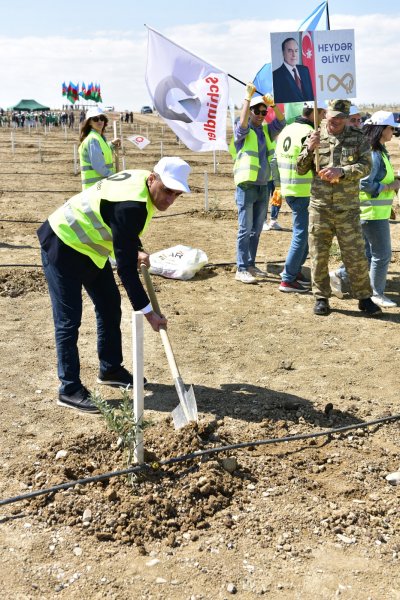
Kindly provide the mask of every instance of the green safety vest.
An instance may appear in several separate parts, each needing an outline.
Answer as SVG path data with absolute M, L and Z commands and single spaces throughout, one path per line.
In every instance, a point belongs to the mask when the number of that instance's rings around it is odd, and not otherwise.
M 270 140 L 270 148 L 267 141 L 267 157 L 268 163 L 270 163 L 273 156 L 274 156 L 276 149 L 277 142 L 275 138 L 274 140 Z M 269 181 L 273 181 L 272 170 L 271 171 L 269 179 L 269 180 Z
M 359 196 L 360 200 L 361 214 L 361 220 L 378 220 L 389 219 L 393 200 L 395 194 L 394 190 L 389 190 L 385 191 L 381 191 L 377 197 L 372 198 L 371 195 L 361 190 Z M 386 172 L 385 177 L 379 182 L 384 185 L 392 183 L 395 180 L 394 171 L 389 159 L 383 151 L 381 155 L 385 164 Z
M 279 135 L 275 152 L 278 166 L 281 186 L 281 193 L 283 197 L 309 197 L 312 180 L 312 170 L 303 175 L 299 175 L 296 170 L 296 164 L 297 158 L 301 151 L 303 141 L 313 126 L 303 123 L 292 123 L 284 128 Z
M 146 203 L 147 213 L 146 221 L 140 235 L 146 230 L 154 213 L 154 208 L 146 182 L 150 172 L 145 170 L 127 170 L 103 179 L 96 184 L 69 199 L 66 203 L 51 214 L 48 220 L 55 234 L 67 245 L 77 251 L 90 257 L 98 268 L 103 268 L 109 256 L 115 259 L 111 229 L 104 221 L 100 212 L 100 204 L 102 199 L 112 202 L 133 201 Z
M 258 174 L 260 168 L 257 136 L 254 130 L 250 128 L 248 133 L 245 138 L 242 148 L 237 152 L 234 142 L 234 138 L 232 138 L 229 147 L 229 151 L 234 161 L 234 166 L 233 168 L 235 185 L 237 186 L 241 183 L 255 181 L 257 180 Z M 269 163 L 274 153 L 275 143 L 270 137 L 267 124 L 262 126 L 266 141 L 267 157 Z
M 94 139 L 99 143 L 101 150 L 103 154 L 106 167 L 114 172 L 112 151 L 109 145 L 100 134 L 93 130 L 91 130 L 87 137 L 83 141 L 80 145 L 78 150 L 79 152 L 81 173 L 82 185 L 82 189 L 88 188 L 105 177 L 94 170 L 90 162 L 88 154 L 88 146 L 90 141 Z

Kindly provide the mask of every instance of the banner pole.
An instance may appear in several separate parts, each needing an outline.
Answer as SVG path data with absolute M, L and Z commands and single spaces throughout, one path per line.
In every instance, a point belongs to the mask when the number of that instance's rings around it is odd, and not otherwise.
M 229 77 L 236 81 L 244 86 L 248 85 L 247 84 L 241 80 L 237 78 L 229 73 L 227 73 L 228 77 Z M 257 89 L 254 91 L 262 96 L 265 95 Z
M 318 111 L 317 100 L 314 100 L 314 127 L 315 131 L 317 131 L 319 126 L 318 121 Z M 315 156 L 315 161 L 316 171 L 318 175 L 319 169 L 319 151 L 318 147 L 314 150 Z

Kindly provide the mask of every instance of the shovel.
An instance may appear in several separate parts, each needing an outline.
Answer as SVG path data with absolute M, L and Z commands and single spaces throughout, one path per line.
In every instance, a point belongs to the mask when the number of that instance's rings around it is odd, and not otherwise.
M 161 336 L 168 362 L 174 381 L 180 404 L 172 411 L 173 422 L 176 429 L 182 428 L 191 421 L 197 422 L 198 418 L 197 407 L 194 391 L 192 386 L 186 390 L 178 369 L 166 329 L 161 327 L 159 331 Z M 161 317 L 161 312 L 149 272 L 145 264 L 141 264 L 141 270 L 151 302 L 153 310 Z

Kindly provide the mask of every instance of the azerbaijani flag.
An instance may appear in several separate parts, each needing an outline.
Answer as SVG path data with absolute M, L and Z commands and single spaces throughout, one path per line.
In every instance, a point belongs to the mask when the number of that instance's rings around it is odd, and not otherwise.
M 329 29 L 328 8 L 328 4 L 327 0 L 325 0 L 313 10 L 311 14 L 306 17 L 298 28 L 298 31 L 304 31 L 308 32 L 313 31 L 318 28 L 319 24 L 321 26 L 320 22 L 323 14 L 326 13 L 326 25 L 325 29 Z M 261 94 L 272 93 L 272 72 L 271 63 L 266 63 L 258 72 L 255 77 L 253 82 L 257 89 Z M 308 41 L 305 41 L 305 51 L 307 52 L 311 51 Z M 314 92 L 315 94 L 315 70 L 313 78 L 313 72 L 311 72 Z M 303 64 L 308 66 L 307 62 L 303 62 Z M 310 37 L 311 46 L 312 44 L 311 35 Z M 303 50 L 303 60 L 304 58 L 304 48 Z
M 314 49 L 314 43 L 312 37 L 311 31 L 305 31 L 302 36 L 302 64 L 308 67 L 310 74 L 313 90 L 314 97 L 316 97 L 316 84 L 315 80 L 316 76 L 315 72 Z

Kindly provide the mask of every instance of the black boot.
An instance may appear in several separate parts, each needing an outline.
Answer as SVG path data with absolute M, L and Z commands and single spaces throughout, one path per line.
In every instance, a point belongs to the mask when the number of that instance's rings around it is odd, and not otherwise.
M 370 297 L 365 299 L 360 299 L 358 304 L 359 310 L 363 311 L 369 316 L 379 316 L 383 313 L 382 312 L 381 308 L 375 304 L 374 303 L 371 299 Z
M 324 315 L 328 315 L 330 312 L 330 308 L 329 304 L 328 299 L 324 298 L 317 298 L 314 308 L 314 314 L 319 316 Z

